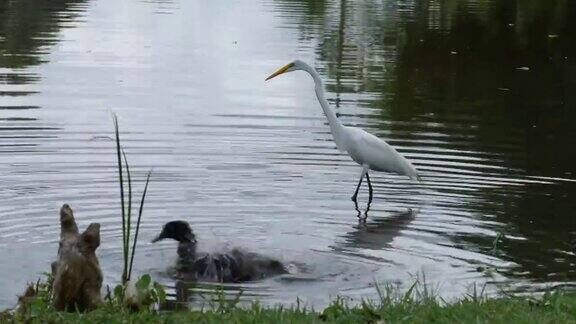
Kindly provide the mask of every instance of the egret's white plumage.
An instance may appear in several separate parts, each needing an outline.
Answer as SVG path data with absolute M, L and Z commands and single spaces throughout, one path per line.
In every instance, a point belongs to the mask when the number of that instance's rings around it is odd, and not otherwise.
M 347 152 L 355 162 L 361 165 L 367 165 L 370 170 L 386 172 L 409 176 L 412 179 L 418 179 L 417 171 L 408 160 L 401 155 L 391 146 L 377 137 L 359 128 L 351 127 L 345 127 L 345 130 L 348 134 L 345 146 Z
M 328 120 L 331 132 L 338 149 L 343 152 L 347 152 L 354 161 L 363 167 L 359 183 L 353 196 L 352 200 L 356 201 L 358 191 L 363 178 L 366 176 L 369 186 L 369 199 L 371 202 L 372 196 L 372 188 L 368 172 L 368 170 L 380 171 L 405 175 L 415 180 L 420 180 L 418 173 L 411 163 L 402 156 L 391 146 L 384 141 L 360 128 L 344 126 L 337 117 L 334 111 L 329 108 L 328 103 L 324 97 L 324 92 L 322 80 L 316 70 L 300 60 L 295 60 L 279 69 L 267 78 L 266 81 L 283 73 L 301 70 L 308 72 L 314 80 L 315 84 L 315 91 L 319 102 Z

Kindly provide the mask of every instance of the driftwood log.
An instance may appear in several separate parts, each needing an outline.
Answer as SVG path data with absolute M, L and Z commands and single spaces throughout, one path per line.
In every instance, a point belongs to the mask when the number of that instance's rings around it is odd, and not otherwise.
M 60 210 L 60 222 L 61 230 L 57 261 L 52 264 L 54 306 L 57 310 L 80 311 L 85 311 L 93 309 L 101 303 L 102 274 L 95 251 L 100 244 L 100 223 L 91 223 L 84 232 L 80 235 L 71 207 L 65 203 Z

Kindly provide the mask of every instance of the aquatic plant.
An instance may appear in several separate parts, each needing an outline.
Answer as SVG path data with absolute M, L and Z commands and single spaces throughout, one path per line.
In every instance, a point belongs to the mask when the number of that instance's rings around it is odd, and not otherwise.
M 119 284 L 111 292 L 109 287 L 107 287 L 108 291 L 104 299 L 109 307 L 122 307 L 126 306 L 135 310 L 143 310 L 150 309 L 154 306 L 159 306 L 166 301 L 166 293 L 164 287 L 159 283 L 152 280 L 150 274 L 144 274 L 135 281 L 128 281 L 125 285 Z
M 121 211 L 122 222 L 123 256 L 123 262 L 122 283 L 126 284 L 131 278 L 136 247 L 145 200 L 152 170 L 147 173 L 144 189 L 141 197 L 136 225 L 132 242 L 132 246 L 130 249 L 130 243 L 132 231 L 131 225 L 132 215 L 132 180 L 129 165 L 125 151 L 121 144 L 120 134 L 117 116 L 113 113 L 113 117 L 115 132 L 115 138 L 117 158 L 117 165 L 120 189 Z M 127 194 L 127 203 L 126 198 L 124 174 L 124 169 L 126 174 Z

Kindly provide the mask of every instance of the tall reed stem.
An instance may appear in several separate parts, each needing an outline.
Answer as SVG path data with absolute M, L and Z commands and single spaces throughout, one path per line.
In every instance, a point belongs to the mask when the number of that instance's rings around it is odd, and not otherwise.
M 130 261 L 129 269 L 128 274 L 128 279 L 129 281 L 131 275 L 134 258 L 135 253 L 136 249 L 136 244 L 138 237 L 142 214 L 144 206 L 145 199 L 149 182 L 151 174 L 150 170 L 147 175 L 147 179 L 146 180 L 145 185 L 140 204 L 138 216 L 135 233 L 132 249 L 132 253 Z
M 124 149 L 122 149 L 122 153 L 124 160 L 128 184 L 128 204 L 126 208 L 127 209 L 126 218 L 126 237 L 125 241 L 126 247 L 126 253 L 124 261 L 124 268 L 129 270 L 128 262 L 128 258 L 130 254 L 129 247 L 130 247 L 131 227 L 131 221 L 132 213 L 131 215 L 132 207 L 132 188 L 131 175 L 129 165 Z M 127 272 L 126 280 L 130 280 L 130 271 Z
M 148 172 L 140 203 L 137 222 L 131 249 L 130 251 L 130 239 L 132 232 L 132 226 L 131 222 L 132 212 L 132 182 L 130 169 L 126 153 L 122 147 L 119 133 L 119 129 L 117 116 L 113 114 L 114 127 L 115 127 L 117 161 L 120 187 L 121 209 L 122 218 L 123 262 L 122 283 L 125 284 L 131 277 L 136 248 L 143 210 L 148 187 L 152 170 Z M 124 168 L 126 173 L 128 189 L 128 204 L 126 205 L 124 182 Z
M 113 118 L 115 130 L 116 146 L 117 156 L 118 170 L 120 189 L 121 204 L 122 226 L 123 252 L 123 256 L 124 264 L 122 276 L 122 282 L 125 283 L 127 279 L 127 268 L 128 254 L 127 247 L 128 249 L 126 226 L 125 198 L 124 195 L 124 186 L 122 162 L 122 157 L 118 121 L 117 116 L 113 113 Z

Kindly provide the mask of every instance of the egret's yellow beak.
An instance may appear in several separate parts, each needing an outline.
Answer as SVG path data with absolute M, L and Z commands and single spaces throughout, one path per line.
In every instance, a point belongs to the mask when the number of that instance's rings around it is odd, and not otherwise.
M 284 73 L 290 68 L 295 65 L 293 64 L 295 63 L 290 63 L 284 66 L 283 66 L 276 71 L 265 79 L 265 81 L 267 81 L 279 75 Z

